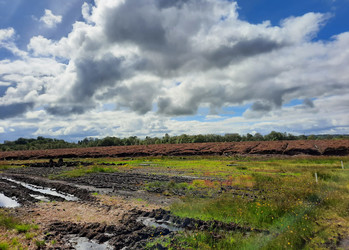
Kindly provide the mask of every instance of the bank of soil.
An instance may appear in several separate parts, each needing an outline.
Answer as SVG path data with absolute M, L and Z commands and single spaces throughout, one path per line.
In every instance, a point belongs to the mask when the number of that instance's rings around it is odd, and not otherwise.
M 4 160 L 9 159 L 58 158 L 72 158 L 79 157 L 83 158 L 98 157 L 122 157 L 151 156 L 164 155 L 168 156 L 189 155 L 222 155 L 245 154 L 265 154 L 296 155 L 300 154 L 313 155 L 349 155 L 349 140 L 296 140 L 294 141 L 271 141 L 249 142 L 209 143 L 172 144 L 148 145 L 124 146 L 102 147 L 80 148 L 59 149 L 49 150 L 16 151 L 0 152 L 0 159 Z

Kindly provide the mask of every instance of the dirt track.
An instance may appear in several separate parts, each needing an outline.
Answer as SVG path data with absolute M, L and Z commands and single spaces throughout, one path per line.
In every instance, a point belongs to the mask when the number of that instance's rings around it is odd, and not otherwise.
M 188 155 L 221 155 L 244 154 L 268 154 L 291 155 L 303 154 L 310 155 L 349 155 L 349 140 L 297 140 L 295 141 L 272 141 L 250 142 L 216 143 L 202 143 L 180 144 L 143 145 L 131 146 L 96 147 L 90 148 L 57 149 L 47 150 L 19 151 L 0 152 L 0 159 L 10 159 L 55 158 L 69 158 L 78 157 L 85 158 L 90 157 L 94 158 L 101 157 L 124 157 L 147 156 L 165 155 L 169 156 Z

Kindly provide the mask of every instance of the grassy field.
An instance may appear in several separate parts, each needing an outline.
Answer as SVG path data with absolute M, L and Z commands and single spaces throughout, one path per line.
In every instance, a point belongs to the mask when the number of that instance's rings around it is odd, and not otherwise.
M 245 231 L 221 231 L 218 227 L 208 231 L 193 230 L 181 232 L 170 238 L 166 237 L 158 238 L 148 244 L 149 248 L 159 243 L 172 249 L 306 249 L 349 248 L 344 242 L 349 239 L 349 157 L 257 157 L 200 157 L 162 157 L 123 159 L 106 158 L 102 159 L 83 159 L 94 164 L 90 166 L 80 166 L 50 178 L 65 178 L 76 177 L 100 172 L 107 173 L 120 171 L 125 172 L 134 172 L 173 176 L 187 176 L 196 177 L 189 183 L 159 182 L 145 183 L 144 190 L 150 191 L 155 188 L 161 188 L 163 194 L 168 196 L 175 195 L 180 196 L 180 201 L 172 204 L 168 209 L 177 216 L 193 218 L 209 221 L 215 220 L 227 223 L 235 223 L 250 229 Z M 119 165 L 106 166 L 106 163 L 123 164 Z M 342 169 L 341 161 L 343 161 L 344 169 Z
M 308 248 L 312 249 L 341 247 L 341 239 L 349 237 L 349 157 L 297 157 L 275 158 L 242 157 L 238 156 L 230 158 L 210 157 L 169 157 L 139 158 L 122 161 L 113 159 L 94 159 L 96 166 L 86 169 L 86 173 L 90 172 L 127 171 L 137 171 L 155 174 L 198 177 L 190 183 L 165 183 L 157 182 L 145 184 L 145 190 L 162 187 L 165 195 L 182 194 L 181 202 L 173 203 L 169 209 L 176 215 L 183 217 L 195 218 L 203 220 L 216 220 L 224 222 L 231 222 L 252 228 L 252 232 L 224 232 L 213 229 L 209 232 L 194 231 L 181 233 L 170 239 L 161 239 L 162 244 L 174 249 L 180 247 L 209 249 L 213 248 L 224 249 L 281 249 L 286 248 L 293 249 Z M 107 169 L 96 167 L 101 163 L 128 163 L 125 165 Z M 254 233 L 253 229 L 265 230 L 269 233 Z M 75 171 L 82 171 L 78 169 L 64 174 L 74 176 Z M 340 162 L 344 161 L 344 171 Z M 316 183 L 315 173 L 319 179 Z M 148 246 L 158 243 L 157 240 Z M 235 189 L 240 191 L 237 195 Z M 233 187 L 231 190 L 225 187 Z
M 149 169 L 157 169 L 160 173 L 165 169 L 170 173 L 195 176 L 205 178 L 196 180 L 187 185 L 174 185 L 165 184 L 169 190 L 175 188 L 188 190 L 182 201 L 172 205 L 170 209 L 173 213 L 181 217 L 187 217 L 205 220 L 216 220 L 224 222 L 232 222 L 251 227 L 252 232 L 224 232 L 213 229 L 209 232 L 184 232 L 178 235 L 173 239 L 162 239 L 163 244 L 171 248 L 232 249 L 296 249 L 307 248 L 312 249 L 349 247 L 340 245 L 343 238 L 349 238 L 349 174 L 348 157 L 324 157 L 273 159 L 243 158 L 231 159 L 219 159 L 213 158 L 179 159 L 147 159 L 150 163 Z M 190 190 L 210 190 L 212 195 L 202 198 L 195 197 Z M 231 186 L 247 191 L 232 194 L 232 190 L 218 192 L 227 186 Z M 146 161 L 140 159 L 129 163 L 135 168 Z M 252 229 L 261 229 L 270 233 L 256 233 Z M 344 161 L 344 171 L 341 166 L 341 161 Z M 259 194 L 251 197 L 244 194 Z M 318 178 L 316 183 L 315 172 Z

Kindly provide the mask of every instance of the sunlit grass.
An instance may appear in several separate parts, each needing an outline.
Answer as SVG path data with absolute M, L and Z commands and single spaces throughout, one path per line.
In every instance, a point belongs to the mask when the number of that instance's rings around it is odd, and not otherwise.
M 171 211 L 180 217 L 189 217 L 204 220 L 215 220 L 236 223 L 254 228 L 264 229 L 271 231 L 269 236 L 255 234 L 246 236 L 241 240 L 236 233 L 226 234 L 219 233 L 220 239 L 207 232 L 190 232 L 177 236 L 177 241 L 189 248 L 201 248 L 208 249 L 217 247 L 221 249 L 277 249 L 288 248 L 292 249 L 309 248 L 325 248 L 338 245 L 338 231 L 334 225 L 340 221 L 341 225 L 337 229 L 349 233 L 349 170 L 341 170 L 340 160 L 344 158 L 332 158 L 332 159 L 271 160 L 248 162 L 239 162 L 235 170 L 243 174 L 248 174 L 253 177 L 253 188 L 261 191 L 263 198 L 248 199 L 232 195 L 228 192 L 216 198 L 207 199 L 187 198 L 178 203 L 172 204 Z M 318 174 L 318 182 L 315 181 L 314 173 Z M 349 160 L 346 156 L 343 160 Z

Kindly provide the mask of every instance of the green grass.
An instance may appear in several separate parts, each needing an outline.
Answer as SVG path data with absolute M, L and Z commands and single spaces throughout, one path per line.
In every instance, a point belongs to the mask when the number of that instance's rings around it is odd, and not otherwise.
M 14 227 L 17 231 L 19 233 L 27 233 L 32 227 L 31 225 L 27 224 L 18 224 L 20 225 L 15 225 L 15 227 Z
M 41 240 L 40 242 L 40 240 L 36 240 L 35 243 L 38 249 L 39 249 L 45 246 L 46 244 L 45 240 Z
M 1 165 L 3 164 L 0 164 L 0 171 L 2 171 L 10 169 L 20 168 L 25 167 L 24 165 L 22 166 L 11 165 L 5 164 Z
M 10 248 L 10 245 L 9 244 L 4 242 L 0 242 L 0 250 L 6 250 Z
M 6 237 L 4 242 L 0 242 L 0 250 L 5 249 L 25 249 L 22 247 L 26 247 L 26 245 L 23 245 L 23 239 L 28 240 L 32 240 L 35 235 L 37 234 L 34 232 L 40 228 L 37 225 L 24 223 L 22 222 L 18 219 L 9 214 L 5 210 L 1 209 L 0 210 L 0 228 L 3 229 L 10 231 L 16 232 L 18 235 L 18 237 L 13 237 L 6 240 Z
M 177 235 L 171 246 L 175 250 L 179 245 L 185 248 L 220 249 L 282 249 L 321 248 L 336 247 L 338 243 L 338 228 L 336 223 L 341 222 L 339 229 L 347 238 L 349 234 L 349 171 L 340 169 L 340 158 L 332 158 L 328 159 L 324 158 L 318 159 L 283 159 L 260 161 L 245 161 L 237 163 L 242 167 L 236 167 L 234 171 L 238 171 L 243 175 L 249 174 L 253 179 L 253 188 L 259 190 L 260 194 L 259 198 L 249 199 L 240 197 L 227 192 L 215 198 L 185 198 L 180 202 L 173 204 L 170 209 L 176 215 L 183 217 L 189 217 L 204 220 L 216 220 L 224 222 L 232 222 L 255 228 L 269 230 L 271 235 L 250 234 L 241 237 L 241 233 L 215 232 L 187 232 Z M 318 174 L 319 182 L 315 183 L 314 172 Z M 232 168 L 230 176 L 237 176 Z
M 0 227 L 7 229 L 14 229 L 19 233 L 26 233 L 30 231 L 31 230 L 37 230 L 39 226 L 30 224 L 20 222 L 18 219 L 10 215 L 6 212 L 5 211 L 0 209 Z

